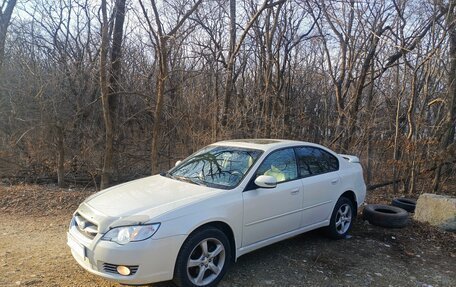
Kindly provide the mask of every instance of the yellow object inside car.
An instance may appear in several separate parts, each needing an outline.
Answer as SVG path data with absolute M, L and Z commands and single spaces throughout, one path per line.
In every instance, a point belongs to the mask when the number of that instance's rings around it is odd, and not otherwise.
M 271 169 L 267 170 L 264 174 L 264 175 L 271 176 L 275 177 L 277 181 L 278 182 L 282 182 L 286 180 L 285 174 L 279 169 L 277 168 L 273 165 L 271 165 Z

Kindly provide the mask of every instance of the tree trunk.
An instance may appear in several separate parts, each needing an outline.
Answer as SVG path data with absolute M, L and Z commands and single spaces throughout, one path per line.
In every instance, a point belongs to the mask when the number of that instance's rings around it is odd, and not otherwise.
M 2 67 L 4 58 L 5 46 L 7 32 L 10 22 L 13 11 L 17 1 L 15 0 L 9 0 L 7 2 L 5 10 L 3 11 L 0 10 L 0 72 Z M 3 8 L 3 4 L 2 6 L 0 9 Z
M 411 142 L 415 133 L 415 104 L 417 96 L 417 71 L 415 70 L 414 69 L 411 85 L 410 97 L 407 112 L 408 131 L 407 138 Z
M 116 0 L 115 7 L 116 12 L 115 16 L 115 20 L 113 33 L 111 53 L 111 65 L 109 82 L 110 84 L 110 90 L 109 101 L 112 119 L 114 123 L 118 116 L 119 96 L 118 94 L 120 90 L 119 84 L 121 76 L 121 63 L 122 65 L 121 57 L 123 34 L 123 30 L 125 15 L 125 6 L 126 0 Z
M 230 0 L 230 40 L 229 47 L 230 47 L 226 69 L 227 73 L 225 82 L 224 97 L 224 103 L 222 113 L 221 127 L 226 127 L 227 123 L 229 105 L 231 100 L 233 88 L 233 83 L 234 63 L 233 54 L 235 49 L 236 41 L 236 0 Z
M 161 37 L 159 45 L 160 47 L 157 52 L 159 53 L 159 72 L 157 76 L 157 82 L 156 103 L 155 107 L 153 128 L 152 135 L 151 158 L 151 171 L 152 175 L 158 173 L 159 169 L 159 157 L 158 153 L 160 126 L 160 120 L 162 112 L 163 106 L 165 85 L 166 79 L 168 76 L 167 49 L 167 44 L 166 39 L 162 38 Z
M 109 74 L 109 92 L 108 101 L 111 119 L 112 123 L 113 143 L 112 175 L 116 175 L 119 173 L 115 172 L 119 169 L 118 152 L 114 152 L 114 142 L 118 142 L 121 135 L 119 127 L 119 119 L 120 115 L 119 110 L 121 98 L 120 99 L 119 92 L 121 91 L 121 87 L 119 84 L 121 80 L 122 68 L 122 50 L 123 30 L 125 15 L 125 6 L 126 0 L 116 0 L 115 5 L 115 16 L 113 33 L 112 38 L 111 56 Z
M 57 170 L 58 186 L 60 187 L 64 187 L 65 183 L 64 178 L 64 131 L 63 127 L 59 125 L 58 127 L 57 125 L 57 149 L 58 155 L 57 166 Z
M 213 92 L 212 92 L 215 99 L 214 108 L 215 113 L 214 111 L 212 118 L 212 142 L 213 142 L 217 141 L 218 137 L 218 128 L 219 108 L 219 79 L 218 66 L 217 68 L 218 63 L 216 62 L 213 64 L 215 65 L 215 69 L 213 71 Z
M 371 63 L 370 74 L 370 84 L 368 92 L 367 103 L 367 114 L 370 116 L 365 118 L 366 124 L 367 139 L 366 150 L 366 155 L 367 159 L 366 168 L 366 184 L 369 186 L 372 180 L 372 142 L 371 144 L 372 138 L 372 132 L 373 128 L 372 125 L 374 122 L 373 118 L 372 103 L 374 92 L 374 74 L 375 70 L 374 63 Z
M 442 136 L 440 142 L 441 151 L 445 152 L 450 145 L 454 142 L 456 119 L 456 0 L 450 0 L 448 6 L 448 10 L 446 18 L 446 22 L 449 38 L 449 52 L 448 54 L 450 67 L 448 73 L 448 91 L 445 120 L 442 131 Z M 450 169 L 448 165 L 443 166 L 440 164 L 436 170 L 434 178 L 433 187 L 434 191 L 440 191 L 440 182 L 442 174 L 447 173 Z
M 113 142 L 113 133 L 112 120 L 109 105 L 109 90 L 107 78 L 107 64 L 108 36 L 108 24 L 106 0 L 102 0 L 101 4 L 102 20 L 102 37 L 100 51 L 100 75 L 101 95 L 103 116 L 105 127 L 105 145 L 104 158 L 100 188 L 103 189 L 109 186 L 112 173 Z
M 398 96 L 396 109 L 395 120 L 395 134 L 394 139 L 393 158 L 394 162 L 393 163 L 393 189 L 394 193 L 398 193 L 398 183 L 396 180 L 398 177 L 398 171 L 397 169 L 399 157 L 399 145 L 400 115 L 400 108 L 401 98 L 402 97 Z
M 233 78 L 234 64 L 230 63 L 228 63 L 227 75 L 226 76 L 224 94 L 224 103 L 223 110 L 222 114 L 221 127 L 226 127 L 228 119 L 228 113 L 229 107 L 231 100 L 233 88 Z

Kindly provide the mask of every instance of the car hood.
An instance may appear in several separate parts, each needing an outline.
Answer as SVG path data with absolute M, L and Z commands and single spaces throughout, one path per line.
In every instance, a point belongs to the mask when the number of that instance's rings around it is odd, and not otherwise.
M 153 218 L 181 207 L 216 195 L 220 190 L 172 179 L 159 175 L 155 175 L 126 183 L 106 189 L 89 197 L 82 203 L 78 209 L 78 213 L 99 224 L 100 229 L 117 226 L 143 223 L 149 221 Z

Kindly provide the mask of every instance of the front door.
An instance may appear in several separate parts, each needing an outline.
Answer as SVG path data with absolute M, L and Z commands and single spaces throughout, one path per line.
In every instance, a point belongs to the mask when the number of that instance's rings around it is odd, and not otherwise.
M 302 205 L 303 197 L 302 184 L 298 176 L 295 154 L 293 148 L 288 148 L 272 152 L 262 163 L 253 177 L 251 183 L 247 189 L 243 194 L 244 207 L 243 238 L 243 245 L 244 247 L 261 241 L 299 228 L 302 214 Z M 254 179 L 260 175 L 266 175 L 275 176 L 278 185 L 274 188 L 260 188 L 253 184 Z

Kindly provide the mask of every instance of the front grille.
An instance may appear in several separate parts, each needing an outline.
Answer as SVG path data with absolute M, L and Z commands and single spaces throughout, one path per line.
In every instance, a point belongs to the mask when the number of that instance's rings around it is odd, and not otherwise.
M 118 265 L 107 263 L 103 263 L 103 269 L 106 273 L 119 274 L 117 271 L 117 267 L 120 265 Z M 138 265 L 122 265 L 129 268 L 131 272 L 129 276 L 130 276 L 134 275 L 137 271 L 139 267 Z
M 78 213 L 76 213 L 74 217 L 74 223 L 79 232 L 89 238 L 92 239 L 98 234 L 98 226 L 95 224 L 89 221 L 82 216 Z

